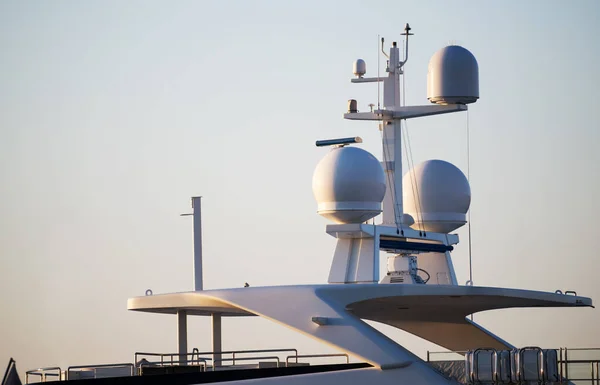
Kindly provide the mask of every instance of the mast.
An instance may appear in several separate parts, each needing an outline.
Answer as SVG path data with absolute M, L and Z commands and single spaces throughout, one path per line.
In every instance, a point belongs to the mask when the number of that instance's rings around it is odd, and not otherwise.
M 401 225 L 401 218 L 403 213 L 402 194 L 402 143 L 401 118 L 383 119 L 380 128 L 383 134 L 383 150 L 384 168 L 388 184 L 391 188 L 387 188 L 383 206 L 383 224 L 397 227 Z M 394 111 L 399 109 L 401 105 L 400 88 L 400 76 L 402 73 L 402 67 L 404 63 L 400 61 L 400 51 L 395 41 L 390 49 L 388 65 L 386 71 L 389 73 L 387 78 L 383 81 L 384 85 L 384 108 L 388 110 Z
M 194 291 L 203 291 L 203 282 L 202 259 L 202 230 L 201 207 L 201 197 L 192 197 L 193 219 L 194 252 L 194 261 L 193 265 L 194 275 Z
M 383 203 L 383 225 L 397 227 L 401 226 L 401 219 L 403 214 L 402 181 L 402 135 L 401 120 L 405 118 L 392 112 L 401 110 L 400 78 L 403 73 L 402 69 L 407 60 L 401 61 L 400 56 L 400 49 L 394 41 L 387 55 L 384 50 L 384 40 L 382 37 L 381 42 L 382 53 L 388 58 L 386 67 L 387 77 L 367 78 L 362 77 L 366 73 L 364 62 L 355 64 L 355 71 L 356 79 L 352 79 L 352 83 L 383 82 L 383 110 L 373 111 L 379 118 L 365 117 L 352 117 L 345 115 L 346 119 L 371 120 L 381 120 L 379 127 L 383 135 L 383 166 L 386 176 L 387 188 Z M 410 26 L 406 24 L 404 29 L 405 43 L 405 58 L 408 58 L 408 36 L 412 35 Z M 383 111 L 392 113 L 382 114 Z
M 403 202 L 402 133 L 402 120 L 465 111 L 468 103 L 473 103 L 479 98 L 477 61 L 469 51 L 459 46 L 449 46 L 438 51 L 430 60 L 428 74 L 428 98 L 430 105 L 404 106 L 399 83 L 408 57 L 408 44 L 411 28 L 407 23 L 404 29 L 404 58 L 400 58 L 401 50 L 395 41 L 386 54 L 381 38 L 381 52 L 387 59 L 386 76 L 366 78 L 366 63 L 361 59 L 354 61 L 352 83 L 383 83 L 383 105 L 366 112 L 359 112 L 357 100 L 349 99 L 348 112 L 344 114 L 344 119 L 377 121 L 382 134 L 383 160 L 378 170 L 383 172 L 380 180 L 375 170 L 371 168 L 372 158 L 356 151 L 340 150 L 325 157 L 318 165 L 313 176 L 313 191 L 319 205 L 318 213 L 337 223 L 327 225 L 326 232 L 338 239 L 328 281 L 330 283 L 379 283 L 379 263 L 380 249 L 388 253 L 388 279 L 390 271 L 408 277 L 407 282 L 423 284 L 430 280 L 418 277 L 417 270 L 423 270 L 439 284 L 457 284 L 450 254 L 453 245 L 458 243 L 458 236 L 449 232 L 463 225 L 470 201 L 470 189 L 460 170 L 447 162 L 435 161 L 425 172 L 440 184 L 429 188 L 428 195 Z M 366 222 L 380 213 L 383 218 L 381 226 Z M 377 188 L 382 185 L 385 189 L 376 197 Z M 427 254 L 422 258 L 417 266 L 418 254 Z M 440 173 L 451 176 L 447 179 L 439 178 Z

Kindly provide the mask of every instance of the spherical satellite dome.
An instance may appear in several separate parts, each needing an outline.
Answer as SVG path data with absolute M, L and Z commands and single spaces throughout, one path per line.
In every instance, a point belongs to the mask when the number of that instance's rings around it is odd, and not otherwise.
M 463 47 L 455 45 L 451 45 L 443 48 L 435 53 L 430 60 L 428 68 L 427 83 L 427 97 L 432 103 L 443 104 L 466 104 L 476 102 L 479 97 L 478 63 L 472 53 Z
M 440 160 L 429 160 L 417 165 L 403 177 L 403 193 L 404 211 L 412 216 L 415 221 L 414 228 L 433 232 L 448 233 L 460 227 L 466 223 L 466 214 L 470 206 L 471 194 L 469 183 L 464 174 L 453 164 Z
M 362 223 L 381 213 L 381 206 L 385 193 L 386 188 L 384 172 L 379 162 L 371 153 L 356 147 L 335 147 L 318 164 L 313 175 L 312 186 L 314 195 L 318 205 L 318 213 L 324 217 L 339 223 Z

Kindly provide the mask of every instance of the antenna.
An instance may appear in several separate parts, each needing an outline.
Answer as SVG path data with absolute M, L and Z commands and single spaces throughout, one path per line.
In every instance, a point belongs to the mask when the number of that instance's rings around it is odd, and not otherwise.
M 380 89 L 380 81 L 378 81 L 377 84 L 377 108 L 379 111 L 380 107 L 380 98 L 381 94 Z M 377 58 L 377 79 L 381 78 L 380 77 L 380 56 L 378 51 Z M 382 52 L 383 50 L 383 38 L 380 40 L 382 41 L 381 46 L 382 44 Z
M 401 66 L 405 64 L 407 62 L 408 58 L 408 37 L 415 34 L 410 32 L 411 30 L 411 28 L 407 22 L 405 25 L 404 31 L 401 35 L 405 36 L 405 51 L 404 60 L 401 64 Z
M 381 37 L 381 51 L 385 57 L 389 59 L 389 55 L 385 52 L 384 45 L 384 37 Z
M 318 147 L 331 146 L 345 146 L 349 144 L 360 143 L 362 143 L 362 138 L 358 137 L 351 137 L 347 138 L 332 139 L 324 140 L 320 140 L 316 141 L 316 146 Z

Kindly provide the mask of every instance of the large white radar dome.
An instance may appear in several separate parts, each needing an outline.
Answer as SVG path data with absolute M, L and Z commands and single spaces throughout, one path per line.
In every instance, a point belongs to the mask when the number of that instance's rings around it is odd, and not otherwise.
M 371 153 L 356 147 L 335 147 L 318 164 L 313 175 L 312 186 L 314 195 L 318 205 L 318 213 L 324 217 L 338 223 L 362 223 L 381 213 L 381 204 L 384 198 L 386 188 L 384 172 L 378 160 Z
M 443 48 L 435 53 L 430 60 L 428 68 L 427 83 L 427 97 L 432 103 L 443 104 L 466 104 L 475 102 L 479 97 L 478 63 L 472 53 L 463 47 L 455 45 L 451 45 Z
M 412 216 L 415 221 L 414 228 L 427 231 L 443 233 L 448 233 L 460 227 L 466 223 L 466 214 L 469 208 L 471 199 L 471 191 L 467 178 L 457 167 L 448 162 L 440 160 L 429 160 L 417 165 L 403 177 L 403 193 L 404 211 Z

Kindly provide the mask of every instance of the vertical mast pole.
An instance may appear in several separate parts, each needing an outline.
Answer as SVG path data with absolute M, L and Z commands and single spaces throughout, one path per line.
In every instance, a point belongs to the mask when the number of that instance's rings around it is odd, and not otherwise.
M 383 224 L 400 226 L 403 212 L 402 185 L 402 142 L 401 119 L 389 119 L 382 122 L 383 126 L 382 128 L 384 139 L 383 147 L 384 157 L 388 157 L 385 163 L 385 169 L 388 185 L 384 202 Z M 384 107 L 388 110 L 395 110 L 401 106 L 400 93 L 400 76 L 402 72 L 400 58 L 400 51 L 395 41 L 390 49 L 388 66 L 387 70 L 389 74 L 387 78 L 383 81 L 384 93 Z
M 202 291 L 203 289 L 202 255 L 202 230 L 201 207 L 201 197 L 192 197 L 193 219 L 194 255 L 194 262 L 193 266 L 194 274 L 194 291 Z

